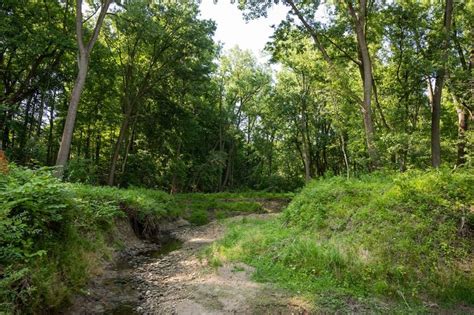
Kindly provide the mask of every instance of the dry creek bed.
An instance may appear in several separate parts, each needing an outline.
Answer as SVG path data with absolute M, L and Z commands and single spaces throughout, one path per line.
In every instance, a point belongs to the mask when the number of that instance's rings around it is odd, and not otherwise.
M 223 236 L 225 231 L 225 224 L 215 221 L 199 227 L 189 225 L 184 222 L 181 226 L 171 231 L 168 238 L 159 245 L 143 241 L 135 240 L 133 245 L 119 253 L 113 263 L 105 267 L 100 276 L 93 279 L 84 293 L 76 298 L 66 314 L 111 314 L 116 315 L 125 314 L 129 315 L 138 314 L 250 314 L 308 314 L 303 302 L 268 284 L 257 283 L 251 280 L 252 267 L 239 263 L 226 264 L 217 268 L 210 267 L 206 259 L 199 256 L 203 249 Z M 251 214 L 250 216 L 265 219 L 276 214 Z M 243 216 L 237 216 L 230 220 L 241 220 Z

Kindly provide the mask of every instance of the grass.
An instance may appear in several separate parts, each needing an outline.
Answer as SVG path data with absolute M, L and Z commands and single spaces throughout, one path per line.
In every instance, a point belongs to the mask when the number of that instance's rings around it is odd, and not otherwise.
M 176 205 L 176 212 L 180 213 L 184 218 L 197 225 L 202 225 L 207 223 L 212 219 L 221 219 L 239 214 L 250 213 L 261 213 L 266 211 L 268 201 L 273 201 L 285 204 L 293 197 L 292 193 L 249 192 L 237 193 L 230 193 L 224 192 L 210 194 L 198 193 L 178 194 L 174 196 Z
M 255 278 L 260 281 L 273 282 L 297 294 L 304 296 L 322 311 L 350 310 L 403 313 L 428 311 L 424 305 L 436 303 L 448 309 L 460 304 L 474 305 L 473 247 L 474 205 L 474 172 L 442 170 L 426 172 L 410 172 L 403 174 L 373 174 L 354 179 L 333 178 L 313 181 L 295 198 L 279 219 L 264 221 L 246 219 L 236 223 L 230 223 L 229 231 L 224 239 L 208 249 L 208 254 L 216 265 L 226 261 L 241 261 L 256 267 Z

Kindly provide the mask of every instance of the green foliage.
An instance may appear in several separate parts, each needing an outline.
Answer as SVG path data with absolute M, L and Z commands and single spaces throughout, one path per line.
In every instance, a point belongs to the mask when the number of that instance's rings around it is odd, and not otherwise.
M 115 221 L 127 217 L 136 221 L 141 227 L 141 236 L 148 236 L 155 231 L 157 222 L 166 216 L 174 216 L 178 214 L 171 197 L 164 192 L 141 189 L 133 189 L 125 190 L 107 187 L 96 187 L 79 184 L 65 184 L 53 177 L 49 169 L 30 170 L 11 165 L 10 175 L 0 177 L 0 311 L 33 313 L 57 310 L 64 306 L 70 296 L 85 284 L 88 277 L 98 263 L 109 251 L 110 234 L 115 226 Z
M 134 209 L 138 211 L 139 216 L 144 217 L 148 215 L 153 215 L 157 217 L 163 217 L 168 215 L 173 216 L 177 215 L 177 213 L 173 211 L 173 198 L 169 195 L 161 191 L 138 188 L 120 189 L 115 187 L 93 186 L 78 184 L 70 184 L 69 186 L 79 198 L 86 202 L 100 202 L 106 205 L 113 203 L 117 209 Z
M 208 223 L 209 221 L 208 213 L 206 210 L 202 209 L 197 209 L 193 211 L 191 211 L 191 213 L 188 217 L 189 221 L 193 224 L 198 225 L 203 225 Z
M 473 233 L 474 176 L 469 170 L 453 172 L 443 169 L 439 171 L 413 171 L 397 175 L 380 173 L 349 180 L 337 177 L 313 181 L 297 196 L 279 219 L 267 221 L 248 220 L 232 224 L 230 232 L 220 243 L 209 250 L 210 254 L 220 259 L 241 260 L 257 267 L 256 278 L 262 281 L 271 281 L 307 296 L 321 307 L 348 307 L 345 301 L 355 298 L 365 307 L 382 310 L 386 302 L 405 307 L 422 307 L 420 302 L 465 303 L 473 305 L 474 275 L 471 266 L 474 257 L 472 253 Z M 373 303 L 372 297 L 379 298 L 379 302 Z
M 64 251 L 71 251 L 73 246 L 77 245 L 76 232 L 73 227 L 78 208 L 75 206 L 73 196 L 65 186 L 51 175 L 49 171 L 42 169 L 35 171 L 17 168 L 12 165 L 11 174 L 0 178 L 0 262 L 2 277 L 0 288 L 0 304 L 6 311 L 12 311 L 17 308 L 28 311 L 35 309 L 41 309 L 41 302 L 45 302 L 51 307 L 56 307 L 62 302 L 62 298 L 69 289 L 64 286 L 57 286 L 57 276 L 61 273 L 68 273 L 76 267 L 69 265 L 63 265 Z M 72 286 L 77 283 L 71 278 L 65 282 Z
M 88 159 L 82 159 L 78 158 L 71 161 L 67 166 L 67 170 L 65 176 L 66 179 L 71 182 L 77 182 L 89 184 L 98 184 L 98 174 L 97 165 L 92 160 Z

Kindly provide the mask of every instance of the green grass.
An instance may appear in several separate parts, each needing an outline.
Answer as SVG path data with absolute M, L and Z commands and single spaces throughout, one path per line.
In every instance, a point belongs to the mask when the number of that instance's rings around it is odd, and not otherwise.
M 181 215 L 195 225 L 202 225 L 208 223 L 212 218 L 221 219 L 238 214 L 251 213 L 260 213 L 265 212 L 266 201 L 279 201 L 283 203 L 289 202 L 293 195 L 292 193 L 247 192 L 241 193 L 230 193 L 224 192 L 209 194 L 199 193 L 179 194 L 175 195 L 176 212 L 183 214 Z
M 470 170 L 453 172 L 447 170 L 424 172 L 410 172 L 403 174 L 373 174 L 354 179 L 333 178 L 313 181 L 295 198 L 280 218 L 270 221 L 246 220 L 230 224 L 229 234 L 222 240 L 207 251 L 213 261 L 242 261 L 256 267 L 255 278 L 260 281 L 273 282 L 307 298 L 322 310 L 351 310 L 356 304 L 359 309 L 380 312 L 424 312 L 423 302 L 440 304 L 448 308 L 460 304 L 474 305 L 473 247 L 474 217 L 472 210 L 474 203 L 474 173 Z M 465 226 L 460 230 L 463 221 Z

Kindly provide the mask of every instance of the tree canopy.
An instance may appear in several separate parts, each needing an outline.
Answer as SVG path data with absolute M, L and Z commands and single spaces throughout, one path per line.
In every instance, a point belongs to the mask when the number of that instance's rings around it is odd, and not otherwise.
M 316 177 L 335 175 L 350 176 L 384 168 L 401 170 L 446 165 L 459 167 L 473 165 L 473 79 L 474 49 L 472 45 L 474 6 L 471 2 L 381 1 L 308 1 L 286 0 L 278 2 L 290 8 L 287 17 L 279 24 L 266 48 L 278 70 L 274 70 L 251 53 L 236 47 L 225 52 L 213 39 L 215 22 L 199 18 L 199 3 L 164 1 L 88 1 L 88 6 L 80 7 L 81 1 L 5 1 L 0 4 L 0 144 L 10 160 L 22 165 L 41 166 L 64 165 L 65 180 L 109 185 L 154 187 L 173 192 L 248 189 L 291 190 Z M 263 18 L 275 1 L 249 1 L 237 3 L 248 19 Z M 328 13 L 324 22 L 315 18 L 323 5 Z M 69 150 L 66 143 L 68 131 L 71 137 Z M 70 113 L 77 104 L 77 116 Z

